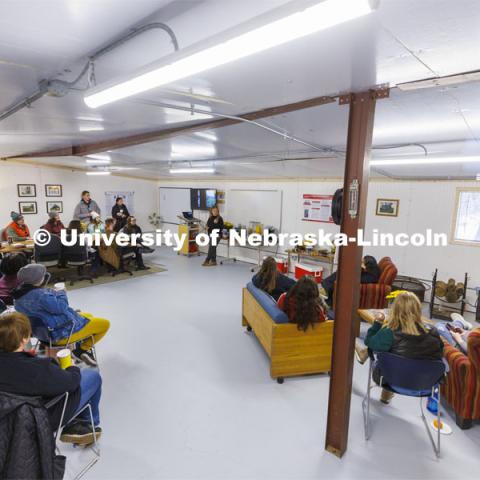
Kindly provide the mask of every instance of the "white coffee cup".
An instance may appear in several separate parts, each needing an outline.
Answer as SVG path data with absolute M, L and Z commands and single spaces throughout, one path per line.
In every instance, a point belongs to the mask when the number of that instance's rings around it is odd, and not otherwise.
M 64 282 L 61 282 L 54 284 L 54 289 L 57 291 L 65 290 L 66 288 L 65 284 Z

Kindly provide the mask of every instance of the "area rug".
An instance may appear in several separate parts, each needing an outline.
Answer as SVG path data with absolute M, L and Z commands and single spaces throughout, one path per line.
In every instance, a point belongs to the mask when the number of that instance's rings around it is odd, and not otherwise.
M 52 279 L 58 279 L 55 281 L 65 281 L 67 291 L 69 291 L 106 284 L 122 281 L 127 281 L 135 278 L 142 277 L 166 271 L 166 268 L 163 268 L 157 265 L 147 264 L 151 268 L 148 270 L 137 271 L 133 268 L 129 268 L 133 275 L 131 276 L 126 273 L 120 273 L 113 277 L 112 275 L 104 271 L 99 273 L 98 277 L 93 279 L 93 284 L 88 280 L 80 280 L 76 281 L 75 279 L 77 275 L 76 269 L 72 268 L 67 269 L 49 268 L 48 270 L 52 275 Z M 70 285 L 70 279 L 74 279 L 74 285 Z M 54 280 L 49 286 L 53 287 Z

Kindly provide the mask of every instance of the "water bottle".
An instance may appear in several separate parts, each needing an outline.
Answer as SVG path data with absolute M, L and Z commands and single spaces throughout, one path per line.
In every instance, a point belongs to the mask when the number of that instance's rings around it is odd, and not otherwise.
M 431 412 L 432 414 L 437 415 L 438 409 L 438 404 L 439 394 L 438 387 L 435 387 L 435 388 L 432 394 L 428 399 L 427 404 L 427 410 Z

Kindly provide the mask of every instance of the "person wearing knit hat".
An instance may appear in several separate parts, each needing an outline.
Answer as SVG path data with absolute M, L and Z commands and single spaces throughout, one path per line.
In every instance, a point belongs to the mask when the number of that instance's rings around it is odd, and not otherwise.
M 76 344 L 76 348 L 72 352 L 75 357 L 90 366 L 97 366 L 96 358 L 92 350 L 93 345 L 98 343 L 108 331 L 110 324 L 108 320 L 94 317 L 86 313 L 79 313 L 69 306 L 67 295 L 64 289 L 57 290 L 46 287 L 50 276 L 45 266 L 41 264 L 29 264 L 19 270 L 17 275 L 20 285 L 12 294 L 14 300 L 15 310 L 41 322 L 48 331 L 53 344 L 57 345 Z
M 23 215 L 20 213 L 12 211 L 10 215 L 12 221 L 8 224 L 3 233 L 3 240 L 8 240 L 9 236 L 15 242 L 25 240 L 30 237 L 30 232 L 27 225 L 25 223 Z
M 61 222 L 59 213 L 58 212 L 53 210 L 54 211 L 50 211 L 48 215 L 49 217 L 48 221 L 40 228 L 47 230 L 50 233 L 56 235 L 60 235 L 61 231 L 61 230 L 65 229 L 65 225 Z

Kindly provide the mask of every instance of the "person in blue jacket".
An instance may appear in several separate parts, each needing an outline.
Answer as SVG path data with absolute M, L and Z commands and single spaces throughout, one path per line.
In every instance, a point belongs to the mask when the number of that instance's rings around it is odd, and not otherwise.
M 44 265 L 38 264 L 30 264 L 20 269 L 17 275 L 20 285 L 13 293 L 15 310 L 26 315 L 30 320 L 34 319 L 41 322 L 49 331 L 54 345 L 65 345 L 70 339 L 70 343 L 77 343 L 77 347 L 72 352 L 75 357 L 91 366 L 97 366 L 94 354 L 92 353 L 93 341 L 96 345 L 100 339 L 104 337 L 110 326 L 110 322 L 105 319 L 98 318 L 86 313 L 79 313 L 69 306 L 66 290 L 56 290 L 44 287 L 48 282 L 50 274 L 48 274 Z

